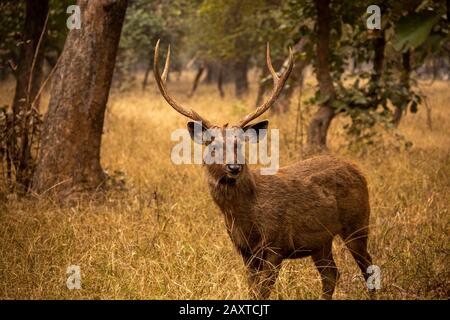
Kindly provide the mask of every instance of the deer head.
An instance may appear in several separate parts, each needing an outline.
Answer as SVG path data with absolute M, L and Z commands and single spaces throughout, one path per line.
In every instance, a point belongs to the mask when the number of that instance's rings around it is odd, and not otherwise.
M 207 145 L 211 150 L 210 155 L 216 159 L 223 159 L 223 162 L 209 161 L 206 164 L 211 174 L 220 182 L 235 183 L 246 170 L 245 160 L 240 162 L 243 142 L 245 138 L 252 142 L 256 142 L 261 138 L 268 126 L 268 121 L 266 120 L 252 124 L 249 123 L 263 114 L 272 107 L 279 96 L 293 68 L 293 55 L 290 48 L 287 69 L 279 76 L 274 69 L 271 61 L 269 44 L 267 44 L 266 53 L 266 60 L 268 68 L 273 78 L 274 87 L 268 100 L 242 119 L 235 125 L 229 126 L 228 124 L 221 126 L 215 125 L 203 117 L 193 110 L 189 110 L 183 107 L 178 103 L 167 93 L 166 82 L 170 61 L 170 47 L 169 45 L 163 73 L 160 74 L 158 61 L 160 40 L 155 45 L 154 61 L 154 75 L 161 94 L 172 108 L 181 114 L 192 120 L 187 123 L 187 127 L 192 139 L 197 143 Z

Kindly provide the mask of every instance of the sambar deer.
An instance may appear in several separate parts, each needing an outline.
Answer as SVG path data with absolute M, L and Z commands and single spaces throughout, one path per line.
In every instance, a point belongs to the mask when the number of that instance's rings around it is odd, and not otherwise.
M 275 175 L 261 175 L 259 171 L 249 169 L 247 164 L 229 163 L 205 164 L 211 196 L 222 212 L 230 238 L 242 257 L 248 269 L 248 281 L 254 298 L 267 299 L 278 275 L 283 260 L 307 257 L 311 256 L 322 278 L 322 298 L 331 300 L 338 278 L 338 271 L 332 255 L 332 240 L 337 235 L 342 237 L 366 280 L 368 279 L 367 269 L 372 262 L 367 249 L 369 215 L 370 211 L 367 184 L 363 175 L 353 164 L 328 156 L 318 156 L 280 169 Z M 227 140 L 226 130 L 241 129 L 245 131 L 251 128 L 257 132 L 268 127 L 268 120 L 253 124 L 248 124 L 264 113 L 273 105 L 280 93 L 293 67 L 293 56 L 290 50 L 287 68 L 280 76 L 275 72 L 271 62 L 269 45 L 267 45 L 267 65 L 273 78 L 274 88 L 268 100 L 234 126 L 215 126 L 196 112 L 182 107 L 168 93 L 165 85 L 170 61 L 170 47 L 169 47 L 162 76 L 158 64 L 159 40 L 155 46 L 154 61 L 154 75 L 161 94 L 173 109 L 193 120 L 186 125 L 192 138 L 198 142 L 194 127 L 201 126 L 200 132 L 213 128 L 220 131 L 225 153 L 227 144 L 233 144 L 232 150 L 237 150 L 236 145 L 243 142 L 236 139 Z

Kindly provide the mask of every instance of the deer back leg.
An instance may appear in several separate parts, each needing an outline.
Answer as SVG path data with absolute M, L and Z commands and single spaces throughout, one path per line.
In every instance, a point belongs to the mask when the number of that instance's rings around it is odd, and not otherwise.
M 367 241 L 368 237 L 367 232 L 362 230 L 355 233 L 348 237 L 344 240 L 347 247 L 350 251 L 353 257 L 361 271 L 363 275 L 366 282 L 367 283 L 369 276 L 370 276 L 367 271 L 369 266 L 372 265 L 372 259 L 370 255 L 367 250 Z M 372 299 L 374 291 L 369 289 L 369 293 Z
M 312 256 L 312 258 L 321 277 L 322 283 L 322 298 L 328 300 L 332 298 L 339 275 L 335 262 L 333 258 L 331 247 L 333 246 L 331 241 L 315 252 Z

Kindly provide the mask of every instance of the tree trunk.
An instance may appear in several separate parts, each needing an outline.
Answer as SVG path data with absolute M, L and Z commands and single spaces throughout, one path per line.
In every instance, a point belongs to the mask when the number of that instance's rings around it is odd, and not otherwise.
M 410 58 L 411 54 L 410 50 L 408 50 L 402 54 L 402 68 L 403 68 L 400 81 L 401 81 L 403 87 L 408 91 L 410 90 L 409 80 L 410 80 L 411 67 Z M 406 108 L 408 103 L 406 103 L 402 105 L 396 105 L 394 110 L 393 119 L 393 125 L 398 126 L 401 120 L 403 113 Z
M 373 72 L 371 78 L 372 87 L 374 91 L 371 93 L 376 93 L 380 86 L 380 82 L 383 70 L 385 54 L 384 55 L 386 43 L 385 34 L 384 30 L 380 30 L 380 32 L 374 40 L 374 51 Z
M 249 57 L 243 57 L 235 62 L 234 66 L 235 86 L 235 93 L 237 97 L 241 97 L 248 92 L 249 85 L 247 76 L 248 70 Z
M 217 67 L 216 63 L 212 62 L 205 63 L 206 75 L 203 81 L 204 83 L 209 84 L 213 83 L 214 80 L 217 79 Z
M 223 65 L 221 64 L 220 63 L 219 67 L 217 83 L 218 89 L 221 97 L 222 99 L 225 95 L 223 88 Z
M 335 114 L 331 104 L 335 98 L 335 92 L 330 71 L 329 55 L 330 21 L 331 21 L 329 4 L 331 0 L 315 0 L 315 4 L 317 11 L 317 33 L 316 56 L 316 77 L 319 85 L 320 95 L 329 98 L 319 106 L 319 110 L 314 115 L 308 129 L 308 147 L 312 153 L 327 148 L 327 134 L 329 126 Z
M 26 13 L 23 37 L 23 42 L 20 50 L 17 73 L 17 81 L 12 108 L 14 114 L 18 114 L 22 108 L 26 105 L 28 87 L 28 83 L 30 78 L 30 74 L 37 46 L 44 27 L 46 18 L 48 13 L 48 0 L 37 1 L 33 0 L 26 0 Z M 42 75 L 42 69 L 44 53 L 42 47 L 36 58 L 33 77 L 31 84 L 29 101 L 32 102 L 38 91 L 40 86 Z
M 142 84 L 142 89 L 144 92 L 146 88 L 148 83 L 148 79 L 151 69 L 152 71 L 153 63 L 153 54 L 151 54 L 148 60 L 148 64 L 147 64 L 145 72 L 144 77 Z
M 39 90 L 42 77 L 42 71 L 44 52 L 42 45 L 38 48 L 39 42 L 44 31 L 45 23 L 48 13 L 48 0 L 38 1 L 28 0 L 26 3 L 26 12 L 22 43 L 19 55 L 19 60 L 16 75 L 17 80 L 14 98 L 12 106 L 12 127 L 21 129 L 12 137 L 13 143 L 17 148 L 17 153 L 13 155 L 15 171 L 15 182 L 20 191 L 25 191 L 30 187 L 32 171 L 31 158 L 31 144 L 29 140 L 28 112 L 31 108 L 31 104 L 35 98 Z
M 60 62 L 53 82 L 52 93 L 48 111 L 45 117 L 42 135 L 41 148 L 35 173 L 33 179 L 33 189 L 36 193 L 41 194 L 51 191 L 61 197 L 98 189 L 105 180 L 106 176 L 100 164 L 100 151 L 105 109 L 108 98 L 122 26 L 127 5 L 127 0 L 79 0 L 78 4 L 81 8 L 81 29 L 70 31 L 66 41 Z
M 197 70 L 197 72 L 193 82 L 193 85 L 189 94 L 187 95 L 190 97 L 192 97 L 195 93 L 197 89 L 199 82 L 204 72 L 205 68 L 205 64 L 202 62 L 199 66 Z

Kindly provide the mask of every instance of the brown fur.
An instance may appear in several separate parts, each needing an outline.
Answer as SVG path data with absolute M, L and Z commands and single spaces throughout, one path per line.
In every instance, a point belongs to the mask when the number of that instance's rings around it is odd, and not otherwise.
M 242 257 L 249 270 L 249 283 L 255 298 L 269 298 L 271 288 L 275 281 L 283 259 L 290 259 L 311 256 L 322 277 L 323 298 L 331 299 L 338 277 L 338 273 L 332 256 L 331 245 L 334 237 L 339 234 L 346 243 L 367 280 L 366 270 L 371 263 L 371 258 L 367 251 L 367 241 L 370 206 L 366 180 L 359 170 L 351 163 L 328 156 L 319 156 L 282 168 L 274 175 L 260 175 L 259 170 L 250 170 L 244 163 L 242 171 L 233 184 L 224 182 L 222 178 L 227 175 L 221 164 L 207 165 L 209 187 L 212 197 L 223 213 L 228 232 L 232 241 Z

